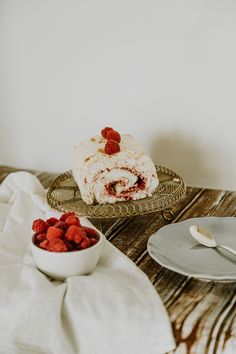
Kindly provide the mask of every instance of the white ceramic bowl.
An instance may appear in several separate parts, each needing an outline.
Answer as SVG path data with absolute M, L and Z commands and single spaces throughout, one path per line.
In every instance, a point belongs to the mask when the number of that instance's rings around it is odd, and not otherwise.
M 34 244 L 31 238 L 31 247 L 33 256 L 36 264 L 39 269 L 44 273 L 55 279 L 59 280 L 63 280 L 68 277 L 78 275 L 83 275 L 91 273 L 96 266 L 101 255 L 102 250 L 105 236 L 97 230 L 99 237 L 98 242 L 94 245 L 82 250 L 65 252 L 52 252 L 42 249 Z

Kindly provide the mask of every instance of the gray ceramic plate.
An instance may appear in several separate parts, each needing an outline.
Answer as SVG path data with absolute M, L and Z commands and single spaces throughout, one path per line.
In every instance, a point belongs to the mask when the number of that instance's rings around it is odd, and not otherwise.
M 217 249 L 208 248 L 198 244 L 196 240 L 190 235 L 189 228 L 192 225 L 203 226 L 207 228 L 213 233 L 218 244 L 223 244 L 236 249 L 236 217 L 204 217 L 200 218 L 194 218 L 181 222 L 164 226 L 149 238 L 147 246 L 148 252 L 153 259 L 161 265 L 169 269 L 179 273 L 185 275 L 208 280 L 213 280 L 236 281 L 236 257 L 231 255 L 226 251 L 221 251 Z

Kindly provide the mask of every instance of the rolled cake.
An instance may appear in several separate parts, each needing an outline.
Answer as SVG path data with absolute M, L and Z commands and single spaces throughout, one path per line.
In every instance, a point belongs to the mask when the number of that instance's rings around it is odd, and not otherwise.
M 155 166 L 150 157 L 145 154 L 140 146 L 131 135 L 121 135 L 121 140 L 119 144 L 119 152 L 111 154 L 105 153 L 105 147 L 107 140 L 100 135 L 94 137 L 79 144 L 75 147 L 74 164 L 72 171 L 74 179 L 78 185 L 83 201 L 88 204 L 112 204 L 121 201 L 135 200 L 144 198 L 151 195 L 156 189 L 159 183 Z

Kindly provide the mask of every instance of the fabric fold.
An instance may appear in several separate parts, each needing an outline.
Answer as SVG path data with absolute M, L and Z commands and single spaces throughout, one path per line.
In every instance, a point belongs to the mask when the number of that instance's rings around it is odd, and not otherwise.
M 104 354 L 108 353 L 117 354 L 162 354 L 174 349 L 175 344 L 168 315 L 159 296 L 146 275 L 129 259 L 113 246 L 110 242 L 106 241 L 101 258 L 94 272 L 90 275 L 69 277 L 64 282 L 52 280 L 37 269 L 31 254 L 30 241 L 32 234 L 31 225 L 34 218 L 43 218 L 60 215 L 46 204 L 46 193 L 35 177 L 25 172 L 11 174 L 0 187 L 0 211 L 4 210 L 0 233 L 0 354 L 6 354 L 66 354 Z M 81 218 L 82 225 L 92 226 L 87 219 Z M 29 191 L 26 187 L 29 182 Z

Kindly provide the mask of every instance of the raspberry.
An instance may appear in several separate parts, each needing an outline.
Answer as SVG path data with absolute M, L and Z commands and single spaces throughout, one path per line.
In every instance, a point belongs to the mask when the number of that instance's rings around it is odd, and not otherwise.
M 50 226 L 47 231 L 47 239 L 50 240 L 54 239 L 58 239 L 62 237 L 64 233 L 61 229 L 54 226 Z
M 119 144 L 121 140 L 121 136 L 120 135 L 117 131 L 113 130 L 109 130 L 111 131 L 108 131 L 107 136 L 107 140 L 114 140 L 118 142 Z
M 69 240 L 71 240 L 77 243 L 80 243 L 85 236 L 86 238 L 86 234 L 84 230 L 76 225 L 70 225 L 65 234 L 65 237 Z
M 91 245 L 90 240 L 89 238 L 85 237 L 80 244 L 80 249 L 86 249 L 87 248 Z
M 65 238 L 63 238 L 63 242 L 64 242 L 69 252 L 70 251 L 77 250 L 75 247 L 74 243 L 73 242 L 68 240 Z
M 105 153 L 109 155 L 115 154 L 116 153 L 120 151 L 120 147 L 118 143 L 116 142 L 118 141 L 112 140 L 108 140 L 105 146 Z
M 80 228 L 76 225 L 70 225 L 65 234 L 65 238 L 67 238 L 67 239 L 72 241 L 74 240 L 74 236 L 79 232 Z
M 86 237 L 86 235 L 82 229 L 81 229 L 79 233 L 74 236 L 74 242 L 78 244 L 79 243 Z
M 68 227 L 69 226 L 65 223 L 67 222 L 59 221 L 54 225 L 56 228 L 63 229 L 61 230 L 66 231 Z
M 48 244 L 47 249 L 48 251 L 57 252 L 66 252 L 68 250 L 64 242 L 63 241 L 63 240 L 57 238 L 55 239 L 51 239 Z
M 101 134 L 106 140 L 108 132 L 111 130 L 113 130 L 113 128 L 109 127 L 105 127 L 105 128 L 101 130 Z
M 45 249 L 47 249 L 49 241 L 45 239 L 44 241 L 40 242 L 39 247 Z
M 47 218 L 46 223 L 50 226 L 54 226 L 58 221 L 58 219 L 54 217 L 52 217 L 48 219 Z
M 35 237 L 35 239 L 36 243 L 40 243 L 45 240 L 46 240 L 46 233 L 42 233 L 44 234 L 37 234 Z
M 75 225 L 80 226 L 80 222 L 79 218 L 73 215 L 70 215 L 66 220 L 66 224 L 69 225 Z
M 42 233 L 46 232 L 48 228 L 48 224 L 43 220 L 41 219 L 37 219 L 36 221 L 35 219 L 32 225 L 32 230 L 37 233 L 39 234 Z
M 62 214 L 59 220 L 64 222 L 64 220 L 65 222 L 67 218 L 72 215 L 76 215 L 75 214 L 74 212 L 67 212 L 63 214 Z
M 82 250 L 94 245 L 98 242 L 99 238 L 99 233 L 94 229 L 90 227 L 82 226 L 79 219 L 74 212 L 69 212 L 62 214 L 59 220 L 53 216 L 45 221 L 41 219 L 34 220 L 32 227 L 33 231 L 35 232 L 32 238 L 33 243 L 37 246 L 43 249 L 53 252 L 61 252 Z M 106 143 L 112 143 L 112 147 L 115 144 L 119 144 L 115 141 L 110 140 Z
M 85 231 L 87 236 L 90 237 L 98 237 L 98 234 L 96 230 L 92 228 L 83 226 L 83 230 Z
M 90 238 L 90 242 L 92 246 L 93 245 L 97 243 L 99 241 L 95 238 Z

